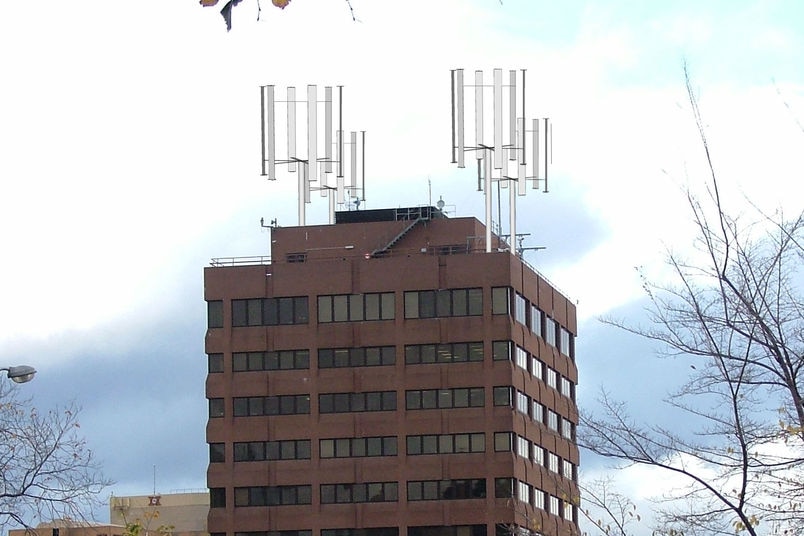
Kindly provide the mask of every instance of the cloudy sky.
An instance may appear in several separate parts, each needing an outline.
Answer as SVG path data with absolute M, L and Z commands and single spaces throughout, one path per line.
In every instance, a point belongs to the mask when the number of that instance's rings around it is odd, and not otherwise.
M 291 179 L 268 183 L 260 177 L 259 85 L 343 85 L 346 128 L 367 131 L 367 207 L 422 205 L 441 196 L 455 216 L 483 216 L 471 169 L 459 170 L 450 162 L 449 69 L 528 69 L 528 114 L 551 117 L 554 127 L 550 194 L 530 195 L 519 204 L 518 231 L 531 233 L 525 245 L 547 247 L 525 257 L 579 304 L 580 404 L 591 404 L 602 383 L 652 416 L 655 394 L 670 387 L 644 382 L 638 386 L 621 371 L 635 364 L 672 381 L 673 366 L 653 361 L 645 344 L 599 325 L 600 314 L 639 315 L 641 292 L 635 266 L 661 277 L 663 248 L 689 244 L 689 226 L 680 187 L 701 188 L 706 172 L 684 85 L 683 64 L 687 62 L 708 130 L 716 165 L 736 207 L 747 196 L 762 207 L 801 207 L 804 109 L 804 5 L 794 1 L 552 2 L 537 0 L 435 0 L 427 2 L 352 0 L 356 22 L 345 0 L 295 0 L 282 12 L 265 0 L 244 0 L 233 10 L 233 28 L 228 34 L 218 8 L 202 8 L 196 0 L 139 0 L 135 2 L 41 0 L 4 4 L 0 32 L 0 274 L 0 364 L 31 363 L 41 372 L 25 389 L 42 408 L 75 399 L 83 408 L 82 429 L 120 495 L 149 493 L 155 484 L 160 492 L 204 488 L 206 470 L 202 270 L 211 257 L 267 254 L 268 235 L 259 226 L 260 218 L 296 225 L 295 187 Z M 307 223 L 326 222 L 326 204 L 314 197 Z

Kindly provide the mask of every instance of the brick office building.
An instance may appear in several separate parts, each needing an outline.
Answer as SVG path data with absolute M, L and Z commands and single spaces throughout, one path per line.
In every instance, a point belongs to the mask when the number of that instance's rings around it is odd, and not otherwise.
M 205 270 L 205 298 L 208 304 L 207 351 L 209 372 L 207 377 L 210 510 L 207 529 L 214 536 L 486 536 L 523 529 L 543 535 L 577 534 L 577 466 L 574 340 L 576 328 L 575 306 L 517 256 L 495 244 L 492 253 L 485 252 L 485 227 L 475 218 L 445 218 L 437 208 L 420 208 L 338 212 L 335 224 L 272 229 L 270 262 L 263 258 L 217 260 Z

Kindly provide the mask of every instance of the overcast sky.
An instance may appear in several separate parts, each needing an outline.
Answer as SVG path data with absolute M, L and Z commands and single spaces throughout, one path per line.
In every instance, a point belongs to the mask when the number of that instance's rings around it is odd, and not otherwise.
M 645 344 L 599 325 L 596 317 L 610 313 L 638 318 L 641 307 L 637 265 L 660 278 L 663 248 L 689 244 L 689 226 L 680 187 L 700 188 L 707 174 L 684 86 L 683 63 L 687 62 L 708 130 L 716 165 L 735 205 L 747 196 L 764 208 L 801 207 L 804 105 L 804 4 L 794 1 L 550 2 L 538 0 L 436 0 L 426 1 L 352 0 L 356 22 L 344 0 L 295 0 L 282 12 L 263 0 L 258 22 L 258 0 L 243 0 L 233 11 L 233 28 L 228 34 L 218 7 L 202 8 L 196 0 L 138 0 L 134 2 L 43 0 L 5 3 L 0 23 L 0 275 L 0 364 L 33 364 L 40 372 L 24 389 L 44 408 L 73 399 L 83 406 L 82 429 L 115 484 L 109 491 L 118 495 L 151 493 L 154 483 L 160 492 L 204 488 L 207 456 L 202 270 L 211 257 L 267 254 L 268 234 L 258 226 L 260 218 L 296 225 L 294 180 L 269 183 L 260 177 L 259 85 L 343 85 L 345 128 L 367 131 L 367 208 L 419 205 L 442 196 L 453 215 L 482 217 L 483 198 L 476 190 L 472 169 L 458 170 L 450 161 L 449 69 L 528 69 L 528 111 L 534 117 L 550 116 L 554 127 L 550 194 L 531 194 L 519 203 L 518 231 L 531 233 L 525 245 L 547 247 L 525 257 L 579 305 L 579 403 L 590 405 L 600 384 L 633 401 L 648 416 L 665 384 L 635 383 L 621 372 L 635 363 L 672 381 L 673 366 L 653 361 Z M 314 196 L 307 223 L 326 222 L 326 203 Z

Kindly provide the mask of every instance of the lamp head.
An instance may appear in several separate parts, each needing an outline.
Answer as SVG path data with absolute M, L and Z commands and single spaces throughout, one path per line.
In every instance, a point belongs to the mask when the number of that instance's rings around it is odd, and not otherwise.
M 1 370 L 6 370 L 8 378 L 17 383 L 26 383 L 33 379 L 33 378 L 37 371 L 33 367 L 25 365 L 21 365 L 17 366 L 12 366 Z

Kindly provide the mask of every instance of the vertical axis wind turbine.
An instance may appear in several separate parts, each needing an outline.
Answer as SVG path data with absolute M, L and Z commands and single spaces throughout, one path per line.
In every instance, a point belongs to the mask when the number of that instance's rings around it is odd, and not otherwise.
M 277 179 L 277 165 L 286 166 L 288 173 L 297 173 L 298 195 L 298 225 L 302 226 L 306 224 L 305 204 L 311 203 L 310 192 L 319 190 L 321 197 L 329 197 L 329 221 L 334 224 L 335 204 L 346 205 L 352 196 L 365 202 L 365 131 L 361 131 L 360 144 L 356 131 L 350 131 L 347 140 L 343 126 L 343 86 L 337 86 L 337 103 L 333 102 L 333 86 L 324 86 L 324 98 L 320 101 L 317 85 L 308 85 L 306 99 L 297 100 L 295 87 L 288 86 L 285 100 L 277 99 L 275 85 L 260 86 L 261 104 L 261 150 L 262 154 L 261 175 L 273 181 Z M 302 131 L 306 125 L 306 149 L 297 147 L 297 110 L 300 104 L 307 121 L 300 124 Z M 286 156 L 278 157 L 277 145 L 287 146 Z M 287 128 L 277 130 L 277 124 L 283 118 Z M 319 109 L 323 105 L 323 128 L 320 124 Z M 362 154 L 358 161 L 358 148 Z M 332 110 L 335 103 L 338 110 Z
M 474 73 L 474 83 L 466 83 L 463 69 L 452 69 L 451 74 L 452 134 L 452 160 L 460 169 L 465 167 L 465 153 L 474 151 L 477 164 L 478 190 L 484 191 L 485 198 L 486 252 L 491 252 L 492 216 L 492 183 L 497 183 L 499 188 L 509 188 L 510 249 L 516 255 L 516 197 L 528 194 L 527 182 L 531 181 L 533 189 L 548 193 L 548 169 L 552 148 L 552 127 L 548 117 L 532 119 L 529 128 L 526 120 L 525 99 L 525 69 L 521 69 L 518 78 L 516 69 L 508 71 L 508 82 L 504 83 L 503 69 L 494 69 L 492 83 L 484 84 L 484 72 L 478 69 Z M 469 113 L 474 119 L 474 129 L 466 133 L 466 91 L 472 89 L 474 94 L 474 108 Z M 517 88 L 521 86 L 521 106 L 517 101 Z M 491 101 L 483 99 L 488 90 L 492 92 Z M 491 116 L 491 121 L 483 123 L 486 116 Z

